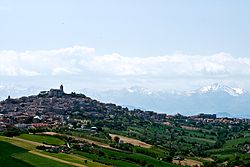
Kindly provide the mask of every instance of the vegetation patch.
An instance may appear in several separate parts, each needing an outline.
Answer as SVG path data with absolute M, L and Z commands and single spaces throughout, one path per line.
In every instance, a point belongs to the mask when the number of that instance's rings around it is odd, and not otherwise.
M 7 167 L 28 167 L 33 166 L 27 163 L 20 160 L 15 158 L 14 155 L 20 154 L 28 152 L 28 151 L 24 149 L 13 145 L 6 142 L 0 141 L 0 149 L 1 147 L 0 156 L 0 166 Z
M 20 138 L 32 141 L 41 143 L 51 145 L 62 145 L 66 143 L 62 140 L 54 136 L 42 135 L 25 134 L 24 134 L 22 134 L 18 137 Z
M 153 146 L 151 145 L 146 143 L 139 140 L 123 136 L 114 134 L 108 134 L 112 137 L 113 141 L 117 136 L 119 138 L 120 142 L 128 143 L 132 144 L 136 146 L 144 147 L 145 148 L 149 148 Z
M 43 167 L 70 167 L 73 165 L 70 165 L 56 161 L 49 158 L 42 157 L 28 152 L 20 154 L 15 154 L 15 156 L 14 157 L 21 160 L 34 166 Z

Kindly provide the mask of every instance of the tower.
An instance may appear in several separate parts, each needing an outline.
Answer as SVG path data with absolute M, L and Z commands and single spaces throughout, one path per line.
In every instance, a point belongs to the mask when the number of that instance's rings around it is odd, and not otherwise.
M 63 90 L 63 85 L 60 86 L 60 90 L 63 94 L 64 91 Z

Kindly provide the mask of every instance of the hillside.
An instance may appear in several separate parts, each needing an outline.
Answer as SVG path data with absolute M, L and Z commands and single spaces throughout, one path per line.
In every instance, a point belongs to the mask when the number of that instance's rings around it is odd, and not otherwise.
M 174 163 L 181 165 L 198 166 L 210 164 L 215 164 L 220 165 L 224 163 L 242 164 L 243 166 L 249 164 L 250 147 L 249 138 L 250 120 L 246 119 L 228 118 L 217 118 L 215 114 L 202 114 L 191 116 L 159 114 L 152 111 L 143 111 L 139 109 L 130 110 L 121 106 L 109 103 L 103 103 L 81 94 L 73 93 L 68 94 L 64 92 L 62 85 L 59 89 L 52 89 L 48 91 L 42 91 L 37 95 L 30 96 L 13 99 L 10 97 L 0 103 L 0 134 L 7 136 L 17 136 L 17 139 L 2 137 L 0 139 L 5 142 L 9 142 L 25 149 L 30 149 L 31 153 L 36 156 L 49 157 L 61 163 L 70 164 L 77 162 L 76 166 L 83 164 L 76 160 L 75 162 L 69 161 L 67 154 L 74 156 L 80 156 L 93 163 L 97 162 L 101 164 L 121 167 L 126 166 L 175 166 Z M 20 145 L 16 140 L 34 144 L 37 148 Z M 26 163 L 31 162 L 27 159 Z

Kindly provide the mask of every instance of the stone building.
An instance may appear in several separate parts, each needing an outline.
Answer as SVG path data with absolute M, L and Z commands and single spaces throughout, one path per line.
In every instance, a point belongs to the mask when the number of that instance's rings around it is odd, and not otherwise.
M 60 89 L 50 89 L 50 91 L 48 93 L 50 97 L 62 97 L 64 93 L 63 86 L 62 84 L 60 87 Z

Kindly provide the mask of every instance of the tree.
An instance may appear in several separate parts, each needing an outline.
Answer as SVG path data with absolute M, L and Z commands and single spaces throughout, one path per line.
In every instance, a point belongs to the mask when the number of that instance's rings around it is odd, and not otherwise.
M 11 128 L 10 128 L 6 131 L 3 133 L 3 135 L 8 137 L 19 136 L 21 133 L 20 129 L 16 128 L 17 127 L 13 127 Z
M 216 166 L 216 162 L 205 161 L 204 163 L 203 161 L 203 167 L 212 167 Z
M 163 161 L 164 161 L 172 163 L 173 157 L 169 155 L 165 157 L 164 156 Z
M 117 135 L 116 137 L 115 135 L 114 140 L 116 143 L 119 143 L 120 139 Z
M 117 135 L 116 137 L 115 135 L 114 140 L 116 143 L 119 143 L 120 139 Z

